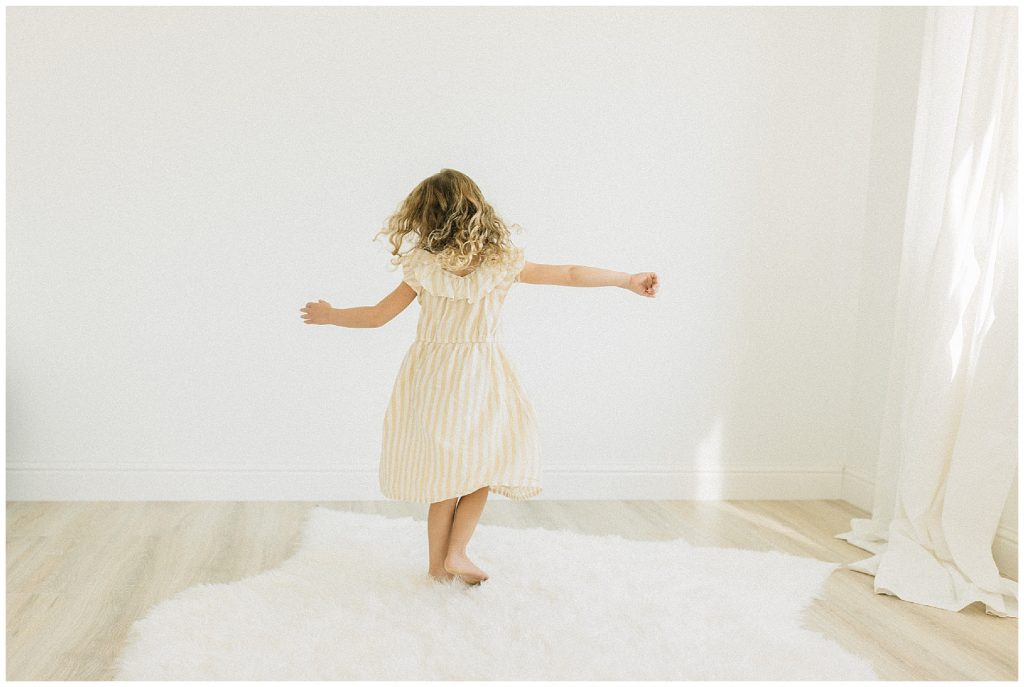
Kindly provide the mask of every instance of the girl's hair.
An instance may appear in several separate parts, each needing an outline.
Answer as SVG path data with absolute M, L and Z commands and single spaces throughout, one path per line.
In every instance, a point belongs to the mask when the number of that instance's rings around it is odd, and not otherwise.
M 457 272 L 472 265 L 475 257 L 480 254 L 480 264 L 486 261 L 498 264 L 507 264 L 513 256 L 510 229 L 486 200 L 476 183 L 462 172 L 446 168 L 420 182 L 387 219 L 385 225 L 374 237 L 387 236 L 391 244 L 392 264 L 399 265 L 404 254 L 400 254 L 406 235 L 413 235 L 413 248 L 418 247 L 436 255 L 442 268 Z M 520 229 L 519 225 L 510 225 Z

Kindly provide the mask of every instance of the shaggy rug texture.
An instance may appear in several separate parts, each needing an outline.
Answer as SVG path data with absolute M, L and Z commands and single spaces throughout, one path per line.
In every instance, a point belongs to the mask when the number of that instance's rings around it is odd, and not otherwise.
M 235 582 L 192 586 L 153 607 L 133 625 L 116 667 L 116 680 L 243 680 L 248 679 L 391 680 L 876 680 L 872 665 L 819 634 L 801 627 L 801 614 L 839 564 L 781 553 L 694 546 L 680 539 L 656 542 L 542 529 L 521 529 L 479 524 L 467 552 L 491 577 L 479 586 L 435 582 L 426 575 L 426 521 L 346 512 L 315 506 L 306 519 L 298 552 L 278 567 Z

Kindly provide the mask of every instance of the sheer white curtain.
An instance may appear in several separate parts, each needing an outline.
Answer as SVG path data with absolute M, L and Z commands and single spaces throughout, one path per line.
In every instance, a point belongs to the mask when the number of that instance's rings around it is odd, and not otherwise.
M 876 555 L 846 566 L 874 576 L 874 591 L 954 612 L 980 600 L 991 615 L 1017 617 L 1017 583 L 999 575 L 991 549 L 1017 464 L 1017 333 L 1016 329 L 1017 215 L 1017 8 L 1009 7 L 928 7 L 927 12 L 893 343 L 871 519 L 852 519 L 850 531 L 836 536 Z

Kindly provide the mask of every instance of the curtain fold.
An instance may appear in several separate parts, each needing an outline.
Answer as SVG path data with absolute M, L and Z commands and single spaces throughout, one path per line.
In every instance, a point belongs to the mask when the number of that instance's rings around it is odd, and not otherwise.
M 875 576 L 874 591 L 954 612 L 980 601 L 990 615 L 1017 617 L 1017 582 L 1000 576 L 990 551 L 1017 466 L 1017 8 L 1011 7 L 928 7 L 927 12 L 893 339 L 871 519 L 851 519 L 850 531 L 835 536 L 875 554 L 845 567 Z

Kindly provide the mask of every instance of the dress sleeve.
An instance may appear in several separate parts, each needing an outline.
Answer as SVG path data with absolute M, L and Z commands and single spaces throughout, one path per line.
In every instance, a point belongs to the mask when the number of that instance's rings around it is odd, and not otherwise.
M 520 273 L 524 267 L 525 263 L 525 258 L 523 248 L 517 248 L 517 253 L 512 265 L 511 270 L 514 276 L 513 283 L 520 281 Z
M 406 254 L 401 260 L 402 274 L 403 272 L 402 281 L 407 283 L 419 294 L 422 288 L 418 277 L 415 250 L 415 249 Z

